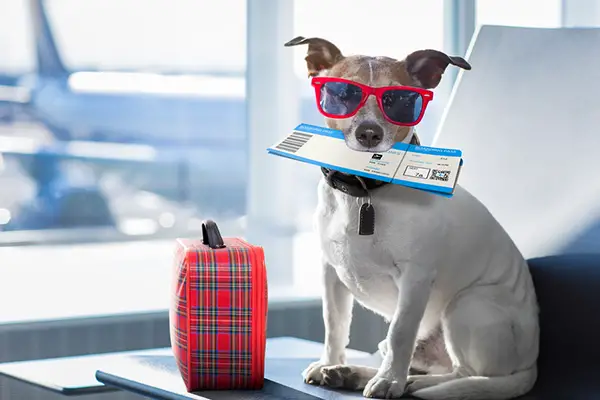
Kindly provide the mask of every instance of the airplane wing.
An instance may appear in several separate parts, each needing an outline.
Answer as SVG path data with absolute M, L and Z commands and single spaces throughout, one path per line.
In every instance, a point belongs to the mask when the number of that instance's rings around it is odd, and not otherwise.
M 210 146 L 164 146 L 158 147 L 142 144 L 128 144 L 85 141 L 54 141 L 47 143 L 40 139 L 4 135 L 0 135 L 0 155 L 25 158 L 49 157 L 64 160 L 82 161 L 97 164 L 103 164 L 113 166 L 122 166 L 126 164 L 137 164 L 168 165 L 184 163 L 198 170 L 208 168 L 211 172 L 218 171 L 220 176 L 224 179 L 239 179 L 247 158 L 245 148 L 239 145 L 235 146 L 225 146 L 217 148 Z
M 31 97 L 30 89 L 23 87 L 19 86 L 5 85 L 0 85 L 0 103 L 24 104 L 28 103 Z

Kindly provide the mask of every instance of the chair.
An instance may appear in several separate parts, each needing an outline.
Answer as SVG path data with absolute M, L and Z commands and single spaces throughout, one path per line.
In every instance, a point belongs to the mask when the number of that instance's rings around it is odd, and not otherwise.
M 522 399 L 600 399 L 600 387 L 597 377 L 600 372 L 600 319 L 598 309 L 600 302 L 600 188 L 600 180 L 596 177 L 600 145 L 600 95 L 600 29 L 550 29 L 483 26 L 474 37 L 467 57 L 473 70 L 461 72 L 433 143 L 434 146 L 460 148 L 463 152 L 464 164 L 458 182 L 481 200 L 504 227 L 528 260 L 538 296 L 541 331 L 538 381 L 533 391 Z
M 557 29 L 484 26 L 475 34 L 468 56 L 473 70 L 460 72 L 457 83 L 434 140 L 434 146 L 460 148 L 463 152 L 464 163 L 459 182 L 485 204 L 505 228 L 527 258 L 556 254 L 600 252 L 598 219 L 600 214 L 600 180 L 597 176 L 600 141 L 600 95 L 600 29 L 578 28 L 563 28 Z
M 534 390 L 524 399 L 567 399 L 571 400 L 600 398 L 600 362 L 600 346 L 598 342 L 600 335 L 600 319 L 598 315 L 598 306 L 600 302 L 600 256 L 591 254 L 542 257 L 528 260 L 533 277 L 540 307 L 540 353 L 538 361 L 538 378 Z

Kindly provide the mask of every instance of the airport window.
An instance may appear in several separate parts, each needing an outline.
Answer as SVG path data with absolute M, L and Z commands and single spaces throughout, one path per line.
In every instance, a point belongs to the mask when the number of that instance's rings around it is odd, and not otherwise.
M 246 5 L 245 0 L 225 0 L 216 2 L 189 0 L 156 0 L 150 1 L 138 0 L 46 0 L 49 17 L 58 42 L 58 46 L 68 66 L 73 69 L 154 71 L 159 72 L 186 72 L 243 73 L 245 66 Z
M 0 0 L 0 79 L 11 74 L 19 79 L 8 82 L 16 97 L 9 101 L 0 101 L 0 219 L 0 263 L 18 276 L 25 271 L 43 290 L 45 280 L 53 279 L 63 285 L 78 285 L 81 278 L 96 280 L 93 288 L 80 295 L 102 298 L 105 291 L 115 294 L 99 308 L 90 307 L 90 298 L 77 303 L 63 296 L 50 295 L 47 310 L 25 305 L 18 314 L 25 318 L 47 318 L 70 313 L 80 315 L 162 309 L 168 306 L 168 286 L 173 238 L 199 236 L 201 219 L 212 218 L 218 221 L 224 236 L 243 236 L 246 228 L 247 156 L 245 89 L 247 12 L 245 0 L 204 1 L 188 0 L 134 0 Z M 380 1 L 376 7 L 369 1 L 356 2 L 349 8 L 347 2 L 303 0 L 294 4 L 294 34 L 323 37 L 335 43 L 346 54 L 360 53 L 402 58 L 416 49 L 444 47 L 444 7 L 436 0 L 416 2 Z M 317 169 L 303 168 L 297 179 L 297 231 L 309 235 L 316 198 Z M 302 88 L 302 122 L 322 124 L 302 62 L 306 49 L 294 48 L 294 70 Z M 418 130 L 426 143 L 431 139 L 447 99 L 440 96 L 430 107 Z M 292 264 L 277 267 L 294 269 L 292 283 L 313 286 L 306 271 L 320 267 L 302 256 L 313 251 L 299 251 Z M 41 22 L 41 35 L 35 37 L 31 15 Z M 377 29 L 364 25 L 367 12 Z M 144 276 L 146 284 L 134 285 L 138 276 Z M 38 59 L 34 50 L 36 43 L 43 48 Z M 412 15 L 398 24 L 398 15 Z M 118 293 L 137 300 L 124 301 Z

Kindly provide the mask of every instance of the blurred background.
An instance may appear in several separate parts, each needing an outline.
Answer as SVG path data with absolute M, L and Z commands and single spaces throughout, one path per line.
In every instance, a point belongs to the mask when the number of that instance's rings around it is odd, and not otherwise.
M 593 25 L 600 20 L 594 1 L 560 0 L 377 0 L 331 1 L 303 0 L 0 0 L 0 362 L 168 345 L 167 313 L 173 244 L 176 237 L 197 237 L 203 219 L 214 218 L 224 236 L 242 236 L 266 248 L 271 294 L 270 335 L 288 334 L 321 341 L 320 288 L 314 283 L 320 260 L 311 227 L 319 169 L 267 156 L 265 150 L 301 122 L 321 124 L 305 68 L 306 47 L 283 48 L 283 43 L 298 35 L 323 37 L 335 43 L 344 54 L 360 53 L 401 58 L 418 49 L 433 48 L 464 57 L 473 33 L 481 24 L 542 27 Z M 449 69 L 417 131 L 426 145 L 432 141 L 457 74 Z M 361 309 L 352 339 L 354 347 L 372 351 L 386 325 Z M 24 389 L 0 380 L 0 398 Z

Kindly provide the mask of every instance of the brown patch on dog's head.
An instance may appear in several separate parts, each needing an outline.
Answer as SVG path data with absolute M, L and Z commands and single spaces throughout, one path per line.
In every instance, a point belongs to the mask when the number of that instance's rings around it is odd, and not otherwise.
M 430 49 L 415 51 L 402 60 L 386 57 L 374 57 L 362 55 L 343 56 L 340 50 L 333 43 L 321 38 L 305 38 L 300 36 L 289 41 L 285 46 L 308 45 L 306 60 L 309 77 L 319 75 L 343 78 L 374 87 L 397 86 L 410 86 L 431 89 L 437 87 L 446 68 L 450 64 L 470 71 L 471 67 L 462 57 L 451 57 L 442 52 Z M 375 98 L 371 96 L 357 114 L 350 118 L 340 119 L 326 118 L 326 123 L 330 128 L 343 131 L 347 146 L 359 151 L 381 152 L 389 150 L 395 143 L 404 141 L 411 132 L 411 127 L 399 126 L 391 123 L 383 116 Z M 378 139 L 366 145 L 364 138 L 365 133 Z M 416 143 L 421 142 L 416 137 Z

